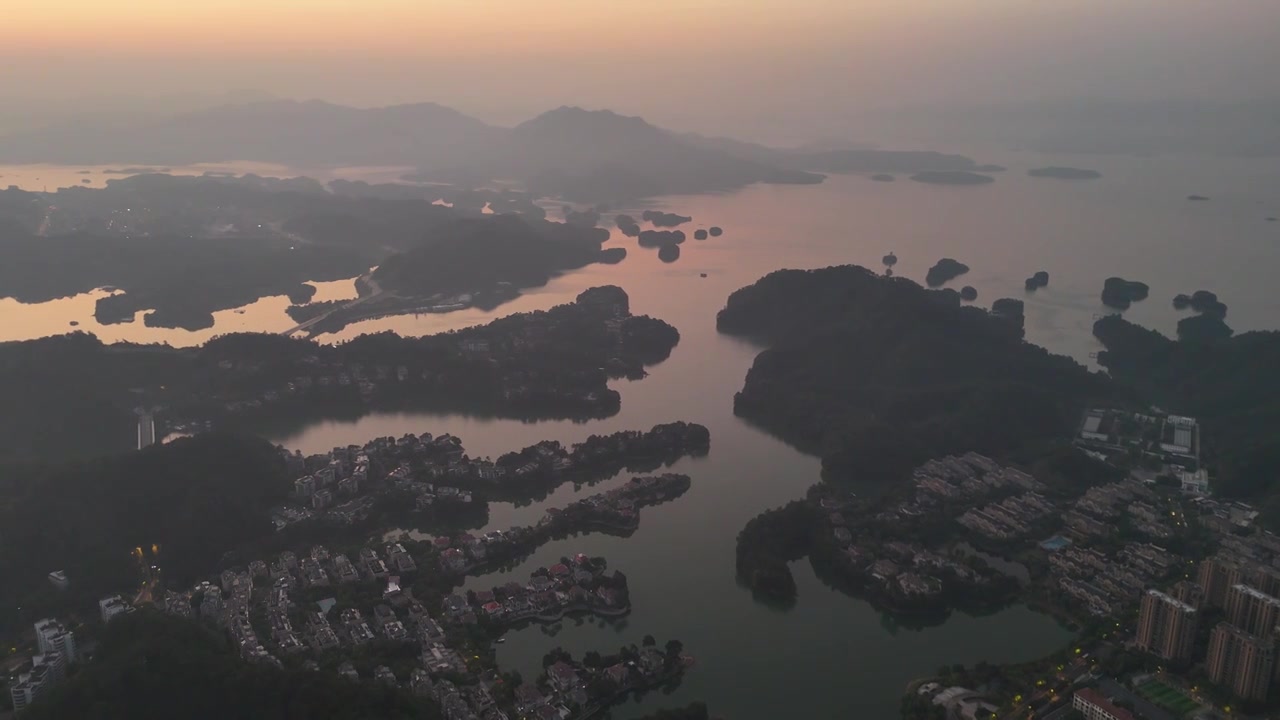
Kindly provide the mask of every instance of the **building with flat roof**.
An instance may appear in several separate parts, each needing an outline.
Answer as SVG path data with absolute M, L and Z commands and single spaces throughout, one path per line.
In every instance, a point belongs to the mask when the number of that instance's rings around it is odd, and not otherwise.
M 1136 720 L 1135 716 L 1128 711 L 1113 704 L 1110 699 L 1094 688 L 1082 688 L 1074 693 L 1072 707 L 1083 714 L 1085 720 Z
M 1204 590 L 1206 607 L 1224 607 L 1228 589 L 1244 581 L 1245 577 L 1245 570 L 1237 560 L 1223 555 L 1216 555 L 1203 559 L 1199 565 L 1197 582 Z
M 1267 697 L 1273 675 L 1275 659 L 1275 644 L 1273 640 L 1260 638 L 1226 622 L 1220 622 L 1213 631 L 1210 637 L 1206 666 L 1207 673 L 1214 682 L 1228 688 L 1238 697 L 1245 699 L 1262 700 Z
M 1227 620 L 1240 629 L 1262 638 L 1273 638 L 1276 634 L 1276 627 L 1280 622 L 1280 600 L 1245 584 L 1237 584 L 1228 589 L 1225 607 Z
M 61 654 L 68 664 L 74 663 L 76 658 L 76 650 L 74 634 L 59 621 L 54 619 L 44 619 L 34 624 L 39 649 L 41 654 L 56 652 Z
M 1196 608 L 1158 590 L 1152 589 L 1142 596 L 1136 644 L 1145 651 L 1171 661 L 1190 660 L 1192 652 L 1198 616 Z

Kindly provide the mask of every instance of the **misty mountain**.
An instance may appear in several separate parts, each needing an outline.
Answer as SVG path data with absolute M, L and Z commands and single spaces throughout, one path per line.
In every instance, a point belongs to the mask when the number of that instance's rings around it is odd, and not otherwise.
M 430 103 L 362 109 L 315 101 L 279 100 L 226 106 L 178 115 L 164 120 L 124 127 L 96 127 L 55 128 L 0 137 L 0 160 L 7 162 L 32 162 L 100 164 L 118 163 L 171 165 L 240 160 L 311 166 L 354 164 L 411 164 L 417 162 L 446 162 L 494 142 L 502 131 L 454 110 Z
M 238 160 L 268 162 L 305 167 L 345 165 L 412 165 L 419 169 L 410 178 L 476 185 L 497 179 L 522 181 L 534 194 L 587 202 L 603 202 L 657 195 L 728 190 L 755 183 L 816 183 L 823 178 L 810 172 L 916 172 L 926 170 L 964 170 L 975 166 L 971 159 L 938 153 L 873 150 L 777 149 L 746 142 L 670 132 L 641 119 L 604 111 L 561 106 L 511 128 L 493 126 L 449 108 L 429 103 L 362 109 L 315 101 L 273 100 L 212 108 L 127 127 L 58 127 L 0 137 L 0 162 L 174 165 Z

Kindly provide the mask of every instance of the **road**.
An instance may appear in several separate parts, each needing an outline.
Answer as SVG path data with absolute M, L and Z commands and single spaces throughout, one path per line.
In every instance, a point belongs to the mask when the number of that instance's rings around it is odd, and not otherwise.
M 331 315 L 336 312 L 349 309 L 360 305 L 370 300 L 380 297 L 384 292 L 370 272 L 360 277 L 356 283 L 363 282 L 370 288 L 369 294 L 350 301 L 321 314 L 282 332 L 281 335 L 291 336 L 297 333 L 306 331 Z

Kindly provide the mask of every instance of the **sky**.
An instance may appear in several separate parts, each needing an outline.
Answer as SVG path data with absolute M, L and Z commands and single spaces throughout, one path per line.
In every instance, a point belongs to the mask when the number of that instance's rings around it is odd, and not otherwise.
M 1231 100 L 1280 95 L 1280 2 L 1266 0 L 625 0 L 6 0 L 0 31 L 0 97 L 13 113 L 115 108 L 172 97 L 195 98 L 248 90 L 301 99 L 317 98 L 364 106 L 433 100 L 499 123 L 513 123 L 562 104 L 610 108 L 679 128 L 751 136 L 820 137 L 861 113 L 888 108 L 991 103 L 1029 103 L 1077 98 Z

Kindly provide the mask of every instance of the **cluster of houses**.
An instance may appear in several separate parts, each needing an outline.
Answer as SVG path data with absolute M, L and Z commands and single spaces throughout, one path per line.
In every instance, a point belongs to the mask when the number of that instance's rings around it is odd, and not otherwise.
M 1056 506 L 1037 492 L 1028 491 L 1019 495 L 1012 496 L 995 503 L 966 511 L 957 521 L 965 527 L 991 539 L 1005 541 L 1027 536 L 1043 520 L 1056 512 Z
M 292 620 L 297 604 L 292 595 L 294 590 L 386 579 L 394 573 L 410 573 L 417 569 L 415 561 L 400 543 L 389 543 L 382 554 L 372 548 L 362 548 L 354 562 L 343 554 L 331 554 L 325 546 L 318 545 L 302 558 L 292 551 L 285 551 L 270 562 L 255 560 L 243 569 L 228 569 L 221 573 L 218 585 L 205 581 L 187 593 L 167 591 L 160 604 L 169 613 L 185 617 L 198 616 L 224 627 L 236 641 L 245 659 L 279 664 L 278 654 L 294 654 L 310 648 L 319 652 L 345 643 L 360 644 L 373 638 L 367 626 L 343 616 L 339 632 L 332 627 L 325 613 L 309 613 L 307 628 L 295 628 Z M 269 651 L 251 620 L 256 595 L 272 647 Z M 384 635 L 396 640 L 394 628 L 378 623 Z
M 897 541 L 882 542 L 856 541 L 853 533 L 850 529 L 852 497 L 833 492 L 826 492 L 816 502 L 825 519 L 826 529 L 838 549 L 838 567 L 858 579 L 869 582 L 890 595 L 912 599 L 923 599 L 938 595 L 943 591 L 946 583 L 969 584 L 984 584 L 986 579 L 964 564 L 915 544 Z
M 606 562 L 601 558 L 592 559 L 580 554 L 572 559 L 566 558 L 549 568 L 537 570 L 526 584 L 511 582 L 492 589 L 448 596 L 444 599 L 442 617 L 448 623 L 473 623 L 482 618 L 489 623 L 507 626 L 533 620 L 552 622 L 569 613 L 588 612 L 609 616 L 625 614 L 629 609 L 629 595 L 625 576 L 617 572 L 606 576 Z
M 639 508 L 673 499 L 691 487 L 691 480 L 687 475 L 665 474 L 658 476 L 635 477 L 617 488 L 590 496 L 562 508 L 549 508 L 534 526 L 519 526 L 499 531 L 491 531 L 479 536 L 464 532 L 453 537 L 438 536 L 432 543 L 438 551 L 441 569 L 447 574 L 464 575 L 487 563 L 510 560 L 530 552 L 540 544 L 560 535 L 596 528 L 624 532 L 634 531 L 639 525 Z
M 1147 543 L 1129 543 L 1112 555 L 1094 549 L 1069 546 L 1051 553 L 1048 558 L 1054 584 L 1067 596 L 1071 598 L 1091 615 L 1102 617 L 1112 616 L 1137 602 L 1146 589 L 1166 578 L 1183 566 L 1185 561 L 1179 556 L 1158 546 Z

